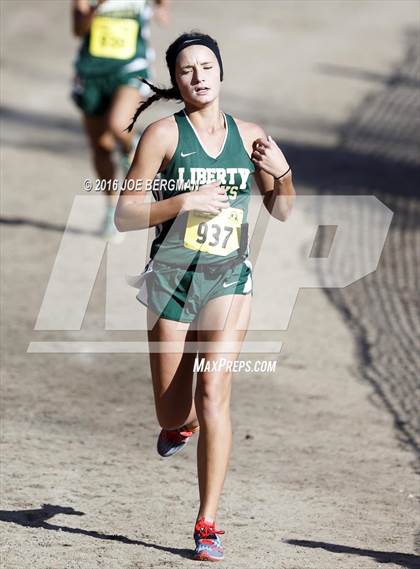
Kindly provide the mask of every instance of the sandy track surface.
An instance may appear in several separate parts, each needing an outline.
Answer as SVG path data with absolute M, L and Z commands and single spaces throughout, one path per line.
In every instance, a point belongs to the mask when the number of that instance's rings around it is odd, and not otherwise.
M 136 333 L 103 332 L 104 274 L 101 270 L 81 332 L 38 332 L 34 326 L 74 196 L 81 193 L 81 179 L 92 174 L 79 118 L 67 97 L 76 42 L 69 35 L 68 8 L 65 2 L 2 2 L 3 114 L 1 170 L 3 194 L 2 255 L 2 389 L 2 563 L 5 568 L 63 569 L 191 567 L 192 527 L 199 497 L 195 479 L 195 442 L 173 460 L 161 461 L 154 450 L 157 432 L 147 355 L 135 354 L 28 354 L 27 347 L 33 340 L 136 339 Z M 276 374 L 236 374 L 233 397 L 234 448 L 219 514 L 219 525 L 225 529 L 226 565 L 231 569 L 252 567 L 258 569 L 417 568 L 415 543 L 418 516 L 417 481 L 413 464 L 415 445 L 412 360 L 404 369 L 403 381 L 395 383 L 395 374 L 379 373 L 392 331 L 377 324 L 381 308 L 367 301 L 362 312 L 353 284 L 346 297 L 340 290 L 334 298 L 317 289 L 300 291 L 289 329 L 276 335 L 284 343 Z M 177 2 L 170 30 L 155 29 L 155 45 L 158 55 L 177 33 L 195 27 L 219 37 L 226 68 L 224 103 L 226 111 L 260 123 L 279 140 L 296 166 L 297 191 L 315 193 L 336 185 L 337 180 L 324 173 L 334 163 L 336 176 L 351 189 L 354 159 L 340 162 L 344 152 L 368 138 L 363 127 L 375 109 L 379 124 L 386 111 L 379 104 L 392 71 L 402 63 L 418 14 L 417 2 L 298 2 L 211 2 Z M 404 270 L 394 265 L 401 249 L 409 259 L 418 235 L 414 220 L 409 227 L 403 215 L 375 279 Z M 403 350 L 411 348 L 415 321 L 404 324 L 417 278 L 408 272 L 405 303 L 395 315 Z M 414 144 L 410 128 L 392 126 L 393 132 L 409 133 L 397 159 L 406 172 L 417 164 L 405 158 Z M 358 169 L 360 192 L 389 194 L 389 187 L 375 187 L 377 178 Z M 360 351 L 361 332 L 357 325 L 367 319 L 374 359 L 365 361 Z M 411 196 L 411 181 L 399 209 L 412 220 L 417 203 Z M 389 131 L 371 137 L 381 141 L 380 156 L 387 156 Z M 148 119 L 170 113 L 174 107 L 159 105 Z M 167 78 L 159 56 L 155 67 L 159 81 Z M 368 300 L 378 282 L 362 284 Z M 356 121 L 354 113 L 363 108 L 365 123 Z M 395 431 L 396 414 L 406 425 Z M 385 342 L 373 341 L 378 328 Z M 399 365 L 397 357 L 384 365 Z

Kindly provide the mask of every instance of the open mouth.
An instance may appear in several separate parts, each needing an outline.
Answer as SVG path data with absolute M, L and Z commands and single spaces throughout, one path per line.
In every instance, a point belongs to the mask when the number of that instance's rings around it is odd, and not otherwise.
M 194 92 L 197 94 L 204 94 L 208 92 L 209 90 L 209 88 L 207 87 L 198 87 L 200 88 L 195 88 Z

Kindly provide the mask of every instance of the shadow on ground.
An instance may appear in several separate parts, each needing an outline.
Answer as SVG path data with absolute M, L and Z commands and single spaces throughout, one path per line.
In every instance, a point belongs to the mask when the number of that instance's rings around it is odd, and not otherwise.
M 192 551 L 187 549 L 175 548 L 167 547 L 119 535 L 106 534 L 92 530 L 87 530 L 59 525 L 52 524 L 46 521 L 59 514 L 63 515 L 81 516 L 85 515 L 84 512 L 77 511 L 70 507 L 65 507 L 57 505 L 43 504 L 42 508 L 27 510 L 5 511 L 0 511 L 0 521 L 12 523 L 25 527 L 42 528 L 48 530 L 64 532 L 72 534 L 77 534 L 108 541 L 115 541 L 130 545 L 139 545 L 144 547 L 166 552 L 186 558 L 192 559 Z
M 416 555 L 397 552 L 388 552 L 371 550 L 323 542 L 304 540 L 289 539 L 284 542 L 298 547 L 315 548 L 320 548 L 329 552 L 348 555 L 355 555 L 361 557 L 369 557 L 371 558 L 380 564 L 387 564 L 389 563 L 400 566 L 407 569 L 418 569 L 420 566 L 420 557 Z
M 0 224 L 12 226 L 25 226 L 32 227 L 43 230 L 61 233 L 65 231 L 75 234 L 89 235 L 95 237 L 101 236 L 101 230 L 94 231 L 90 231 L 83 229 L 67 226 L 63 224 L 37 220 L 35 219 L 23 217 L 12 217 L 0 216 Z

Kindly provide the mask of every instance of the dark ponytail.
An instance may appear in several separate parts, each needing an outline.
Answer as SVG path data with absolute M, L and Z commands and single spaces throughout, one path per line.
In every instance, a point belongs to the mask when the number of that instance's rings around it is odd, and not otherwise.
M 168 89 L 158 87 L 150 83 L 149 81 L 142 77 L 138 77 L 142 82 L 148 85 L 154 94 L 145 101 L 140 104 L 135 113 L 130 124 L 126 130 L 129 132 L 131 132 L 136 121 L 139 115 L 145 110 L 152 104 L 158 100 L 162 99 L 169 100 L 173 99 L 176 100 L 182 100 L 182 98 L 177 87 L 166 88 Z

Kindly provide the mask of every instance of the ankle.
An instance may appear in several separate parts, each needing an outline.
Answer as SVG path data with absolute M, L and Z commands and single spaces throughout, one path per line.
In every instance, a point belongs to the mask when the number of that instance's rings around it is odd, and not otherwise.
M 200 427 L 198 423 L 198 421 L 193 421 L 184 425 L 185 429 L 189 431 L 194 433 L 198 431 Z
M 204 519 L 206 523 L 207 522 L 211 524 L 214 524 L 215 522 L 215 516 L 208 514 L 210 515 L 207 515 L 203 513 L 199 513 L 197 516 L 196 523 L 201 519 Z

